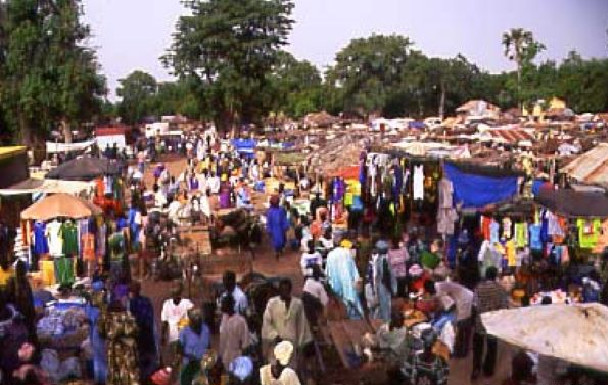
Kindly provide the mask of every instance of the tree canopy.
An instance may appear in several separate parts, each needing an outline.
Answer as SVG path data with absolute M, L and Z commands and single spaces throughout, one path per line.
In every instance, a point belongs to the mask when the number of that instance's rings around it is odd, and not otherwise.
M 180 78 L 191 78 L 201 105 L 206 105 L 217 125 L 222 129 L 230 128 L 236 123 L 250 123 L 258 121 L 269 113 L 272 103 L 266 90 L 269 82 L 268 76 L 278 59 L 280 48 L 285 45 L 293 22 L 290 18 L 291 11 L 294 5 L 290 0 L 193 0 L 184 2 L 191 14 L 180 17 L 172 46 L 162 60 Z
M 35 144 L 43 141 L 48 131 L 54 128 L 63 128 L 67 141 L 71 140 L 71 129 L 72 125 L 87 121 L 99 111 L 101 106 L 101 98 L 105 93 L 105 79 L 98 74 L 98 66 L 94 51 L 88 48 L 84 43 L 90 35 L 89 27 L 81 22 L 82 10 L 80 0 L 8 0 L 2 3 L 2 31 L 0 35 L 0 104 L 9 125 L 19 137 L 20 141 L 25 144 Z

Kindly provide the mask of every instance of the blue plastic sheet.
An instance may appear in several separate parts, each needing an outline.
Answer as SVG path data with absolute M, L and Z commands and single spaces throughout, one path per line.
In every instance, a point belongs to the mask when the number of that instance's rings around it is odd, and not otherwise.
M 444 166 L 444 171 L 448 178 L 453 183 L 454 191 L 454 203 L 462 203 L 464 208 L 481 208 L 489 204 L 497 203 L 505 201 L 516 195 L 518 189 L 517 176 L 487 176 L 464 172 L 457 167 L 446 163 Z

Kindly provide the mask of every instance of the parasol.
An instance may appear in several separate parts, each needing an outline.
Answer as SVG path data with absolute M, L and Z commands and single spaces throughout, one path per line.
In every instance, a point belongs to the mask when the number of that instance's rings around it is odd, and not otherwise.
M 602 371 L 608 371 L 608 307 L 598 304 L 563 305 L 556 304 L 529 307 L 485 313 L 481 315 L 482 321 L 488 333 L 516 346 L 536 352 L 542 355 L 558 358 L 572 363 Z
M 61 165 L 48 173 L 46 176 L 47 179 L 55 179 L 77 181 L 90 181 L 100 176 L 107 175 L 117 175 L 121 173 L 121 169 L 117 163 L 106 159 L 92 158 L 82 158 L 65 162 Z
M 92 203 L 74 196 L 66 194 L 57 194 L 47 197 L 35 203 L 21 213 L 21 219 L 48 220 L 53 218 L 62 217 L 71 218 L 75 219 L 88 217 L 101 214 L 102 212 L 100 208 Z

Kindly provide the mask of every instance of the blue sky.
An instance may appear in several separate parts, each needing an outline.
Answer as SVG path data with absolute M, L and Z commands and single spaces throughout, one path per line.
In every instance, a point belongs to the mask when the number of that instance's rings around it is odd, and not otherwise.
M 511 69 L 512 65 L 503 55 L 501 40 L 502 32 L 513 27 L 521 27 L 533 31 L 535 37 L 547 46 L 547 51 L 541 55 L 541 59 L 550 58 L 560 60 L 571 50 L 576 50 L 584 57 L 606 57 L 608 53 L 608 0 L 367 0 L 295 0 L 296 5 L 293 16 L 296 22 L 287 49 L 300 59 L 309 59 L 321 69 L 332 63 L 336 52 L 348 44 L 351 38 L 368 36 L 372 34 L 404 34 L 415 42 L 416 47 L 431 56 L 452 57 L 460 52 L 484 69 L 494 72 Z M 171 80 L 170 72 L 161 66 L 158 59 L 170 45 L 178 16 L 186 12 L 178 0 L 83 0 L 85 8 L 85 21 L 91 24 L 93 35 L 89 45 L 97 49 L 103 72 L 107 77 L 112 96 L 119 80 L 136 69 L 147 71 L 160 80 Z

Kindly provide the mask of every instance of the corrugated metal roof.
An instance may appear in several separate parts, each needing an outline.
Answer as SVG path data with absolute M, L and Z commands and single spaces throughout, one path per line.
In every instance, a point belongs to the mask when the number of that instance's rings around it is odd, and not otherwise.
M 520 141 L 524 141 L 525 140 L 530 141 L 534 141 L 534 136 L 530 133 L 526 131 L 522 130 L 514 129 L 491 129 L 487 131 L 493 138 L 502 138 L 507 142 L 511 144 L 516 144 Z
M 560 170 L 562 172 L 567 174 L 581 183 L 608 186 L 608 143 L 600 143 L 593 149 L 581 155 Z

